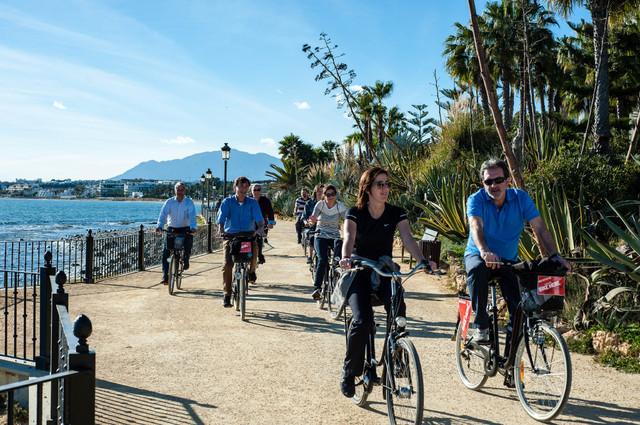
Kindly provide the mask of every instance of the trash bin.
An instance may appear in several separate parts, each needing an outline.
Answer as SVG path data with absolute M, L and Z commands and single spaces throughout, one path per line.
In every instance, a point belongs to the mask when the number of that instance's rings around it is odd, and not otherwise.
M 420 240 L 419 245 L 424 257 L 428 260 L 434 261 L 439 268 L 439 264 L 441 249 L 441 242 L 434 240 L 430 241 Z

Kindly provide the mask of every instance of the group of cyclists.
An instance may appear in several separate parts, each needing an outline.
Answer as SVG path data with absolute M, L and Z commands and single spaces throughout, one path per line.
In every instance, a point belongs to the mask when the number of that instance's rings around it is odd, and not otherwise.
M 475 316 L 470 337 L 480 344 L 487 343 L 490 337 L 487 310 L 488 286 L 491 279 L 499 275 L 501 290 L 508 307 L 510 320 L 506 333 L 511 332 L 516 309 L 521 299 L 515 274 L 510 268 L 500 267 L 500 260 L 516 261 L 518 256 L 518 242 L 527 223 L 533 231 L 542 254 L 570 271 L 571 265 L 561 257 L 553 240 L 530 196 L 523 190 L 510 187 L 511 179 L 509 168 L 503 160 L 492 158 L 482 164 L 479 171 L 482 187 L 467 199 L 467 216 L 470 229 L 464 259 L 467 275 L 468 290 Z M 360 176 L 356 204 L 349 209 L 338 198 L 338 190 L 333 184 L 320 184 L 315 187 L 311 197 L 307 189 L 303 189 L 295 203 L 297 243 L 302 243 L 304 232 L 311 232 L 313 236 L 307 261 L 315 254 L 317 259 L 311 298 L 318 299 L 327 264 L 329 247 L 332 247 L 342 269 L 350 270 L 353 256 L 363 257 L 373 261 L 392 256 L 394 239 L 397 231 L 404 246 L 425 270 L 435 269 L 435 263 L 427 261 L 412 235 L 406 210 L 388 203 L 392 176 L 383 168 L 371 167 Z M 340 390 L 345 397 L 353 397 L 355 392 L 355 379 L 363 372 L 365 346 L 374 325 L 371 296 L 374 292 L 388 310 L 390 303 L 390 278 L 378 278 L 374 287 L 371 269 L 362 268 L 358 270 L 346 296 L 352 317 L 347 333 L 347 341 L 340 382 Z M 260 233 L 271 227 L 273 210 L 266 197 L 260 196 L 261 185 L 252 186 L 253 197 L 249 196 L 250 181 L 245 177 L 238 177 L 234 182 L 234 194 L 223 200 L 219 208 L 216 221 L 224 234 Z M 184 185 L 180 183 L 176 185 L 176 196 L 165 203 L 158 221 L 158 229 L 166 223 L 176 231 L 191 232 L 195 230 L 195 210 L 190 199 L 184 196 Z M 230 307 L 232 261 L 228 245 L 225 241 L 223 275 L 224 307 Z M 256 260 L 262 259 L 257 242 L 253 242 L 253 257 L 250 268 L 250 280 L 255 282 Z M 398 316 L 406 316 L 406 304 L 400 300 Z M 163 259 L 163 274 L 166 270 L 167 242 Z

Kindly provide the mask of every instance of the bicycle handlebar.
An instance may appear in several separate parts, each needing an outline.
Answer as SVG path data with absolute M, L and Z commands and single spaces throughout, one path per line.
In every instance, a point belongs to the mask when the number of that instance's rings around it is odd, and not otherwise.
M 356 268 L 362 269 L 366 267 L 371 269 L 381 276 L 385 277 L 396 278 L 401 278 L 410 277 L 414 275 L 414 274 L 428 266 L 428 264 L 423 262 L 418 263 L 414 268 L 409 271 L 405 273 L 393 271 L 394 272 L 386 272 L 382 270 L 378 267 L 378 262 L 363 257 L 355 256 L 351 257 L 352 264 L 356 266 Z M 365 267 L 358 267 L 363 266 Z

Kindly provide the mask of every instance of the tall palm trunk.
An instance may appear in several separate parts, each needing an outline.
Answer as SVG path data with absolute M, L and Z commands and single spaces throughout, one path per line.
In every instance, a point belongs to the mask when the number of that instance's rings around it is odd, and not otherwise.
M 508 165 L 511 170 L 515 184 L 520 188 L 524 188 L 524 181 L 517 161 L 514 155 L 508 140 L 507 135 L 498 105 L 496 92 L 490 72 L 487 63 L 483 43 L 481 38 L 474 0 L 468 0 L 469 8 L 471 17 L 474 40 L 478 62 L 480 66 L 482 80 L 489 103 L 490 109 Z
M 512 122 L 512 116 L 510 108 L 511 102 L 511 87 L 509 82 L 504 72 L 502 74 L 502 83 L 503 91 L 502 89 L 503 99 L 503 111 L 505 127 L 508 132 L 511 128 Z
M 607 5 L 609 0 L 590 0 L 589 4 L 593 20 L 595 65 L 596 73 L 596 89 L 594 103 L 594 125 L 593 129 L 595 140 L 595 150 L 599 153 L 604 154 L 609 152 L 609 144 L 611 136 L 609 122 L 609 87 L 608 64 L 608 44 L 607 21 L 608 16 Z

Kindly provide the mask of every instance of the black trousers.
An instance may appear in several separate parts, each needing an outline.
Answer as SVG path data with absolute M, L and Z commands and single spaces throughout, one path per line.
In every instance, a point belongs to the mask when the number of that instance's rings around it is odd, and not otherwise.
M 295 226 L 296 231 L 297 235 L 297 243 L 301 243 L 302 236 L 302 232 L 304 228 L 304 222 L 302 216 L 297 216 Z
M 349 290 L 347 299 L 352 312 L 352 320 L 347 336 L 347 348 L 344 361 L 344 376 L 358 376 L 362 374 L 365 360 L 365 348 L 370 335 L 375 334 L 374 313 L 371 301 L 372 289 L 370 279 L 371 270 L 363 270 L 358 273 Z M 384 305 L 385 311 L 389 311 L 391 304 L 391 283 L 389 278 L 381 278 L 381 284 L 376 294 L 378 298 Z M 406 316 L 406 305 L 403 298 L 400 302 L 398 316 Z
M 163 247 L 162 261 L 163 277 L 165 278 L 167 277 L 169 268 L 168 259 L 170 255 L 170 250 L 173 249 L 173 245 L 175 237 L 173 233 L 186 234 L 184 245 L 184 259 L 187 260 L 189 259 L 191 253 L 193 241 L 193 235 L 188 234 L 190 227 L 173 228 L 169 227 L 168 232 L 165 237 Z

